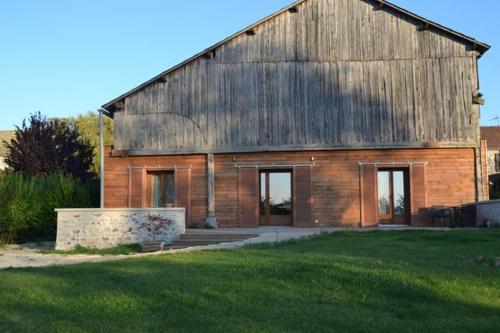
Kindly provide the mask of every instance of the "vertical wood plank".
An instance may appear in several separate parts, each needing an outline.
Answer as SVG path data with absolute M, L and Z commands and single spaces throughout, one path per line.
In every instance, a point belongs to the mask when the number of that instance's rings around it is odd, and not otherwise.
M 414 227 L 420 227 L 425 226 L 428 221 L 428 212 L 426 198 L 427 198 L 426 185 L 426 164 L 412 164 L 410 168 L 410 180 L 411 202 L 411 225 Z
M 378 224 L 378 216 L 377 193 L 378 189 L 377 182 L 377 166 L 365 164 L 360 167 L 360 186 L 361 218 L 361 223 L 362 227 L 376 227 Z
M 214 154 L 207 154 L 207 182 L 208 212 L 208 217 L 213 217 L 215 214 L 215 175 Z
M 293 223 L 295 227 L 310 227 L 314 226 L 312 209 L 313 209 L 312 180 L 313 167 L 294 167 L 293 174 Z
M 190 225 L 191 221 L 190 219 L 191 215 L 191 167 L 177 167 L 175 170 L 175 207 L 186 208 L 186 226 Z
M 257 168 L 240 168 L 239 171 L 239 212 L 239 227 L 257 227 L 259 224 L 259 179 L 258 181 L 259 174 Z

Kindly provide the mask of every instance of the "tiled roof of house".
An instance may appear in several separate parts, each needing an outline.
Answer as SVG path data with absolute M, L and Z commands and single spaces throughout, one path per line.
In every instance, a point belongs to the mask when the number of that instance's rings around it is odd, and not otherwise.
M 498 126 L 484 126 L 486 127 L 481 127 L 481 138 L 487 140 L 487 148 L 490 149 L 500 149 L 500 127 Z
M 6 147 L 4 146 L 3 141 L 8 141 L 14 137 L 15 133 L 14 131 L 0 131 L 0 157 L 2 157 L 6 155 L 7 151 Z

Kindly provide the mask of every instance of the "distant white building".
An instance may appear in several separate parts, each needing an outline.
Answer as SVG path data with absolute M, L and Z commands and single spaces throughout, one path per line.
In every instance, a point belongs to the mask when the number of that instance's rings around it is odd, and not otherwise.
M 0 157 L 0 170 L 4 170 L 7 166 L 4 162 L 4 157 Z
M 5 163 L 5 157 L 7 153 L 7 150 L 3 143 L 3 140 L 8 141 L 14 137 L 15 132 L 13 131 L 0 131 L 0 170 L 4 170 L 8 167 Z

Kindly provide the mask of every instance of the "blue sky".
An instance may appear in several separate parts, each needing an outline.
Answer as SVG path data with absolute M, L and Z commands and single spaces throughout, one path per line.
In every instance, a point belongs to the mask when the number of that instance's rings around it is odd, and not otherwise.
M 246 26 L 289 4 L 293 0 L 215 0 L 211 1 L 193 0 L 53 0 L 39 1 L 38 0 L 0 1 L 0 129 L 10 129 L 31 113 L 39 111 L 48 116 L 65 116 L 81 114 L 96 108 L 159 73 Z M 482 108 L 482 124 L 495 124 L 488 120 L 500 115 L 500 97 L 497 93 L 500 74 L 500 28 L 499 24 L 500 0 L 475 0 L 473 6 L 469 0 L 392 0 L 396 4 L 494 46 L 480 61 L 481 88 L 487 100 L 487 105 Z

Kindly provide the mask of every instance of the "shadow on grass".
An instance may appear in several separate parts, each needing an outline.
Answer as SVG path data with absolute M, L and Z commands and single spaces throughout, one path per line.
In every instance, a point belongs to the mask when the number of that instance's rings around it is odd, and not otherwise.
M 215 251 L 165 256 L 111 263 L 37 269 L 14 270 L 0 273 L 0 285 L 3 295 L 0 301 L 0 330 L 28 330 L 36 327 L 38 331 L 79 331 L 83 327 L 89 331 L 141 331 L 154 332 L 177 331 L 236 331 L 241 332 L 330 331 L 334 328 L 340 331 L 494 331 L 500 319 L 500 292 L 495 285 L 500 283 L 498 270 L 474 266 L 463 268 L 449 268 L 448 273 L 436 272 L 431 265 L 421 266 L 414 264 L 426 259 L 413 252 L 412 242 L 399 241 L 405 246 L 399 250 L 413 260 L 404 265 L 382 256 L 393 249 L 392 244 L 378 254 L 375 250 L 365 256 L 360 256 L 360 248 L 383 247 L 387 240 L 407 236 L 398 234 L 369 236 L 365 234 L 334 234 L 303 242 L 295 242 L 274 247 L 253 247 L 238 251 Z M 453 242 L 444 242 L 443 248 L 450 253 L 457 245 Z M 424 239 L 419 248 L 427 246 L 426 233 L 413 235 Z M 479 275 L 478 279 L 469 279 L 473 274 Z

